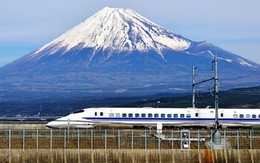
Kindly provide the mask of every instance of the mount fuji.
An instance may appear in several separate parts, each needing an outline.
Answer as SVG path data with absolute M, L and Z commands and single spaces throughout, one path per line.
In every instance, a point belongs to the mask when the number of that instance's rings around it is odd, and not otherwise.
M 5 66 L 0 69 L 0 86 L 2 90 L 17 91 L 16 90 L 54 92 L 84 92 L 85 94 L 114 93 L 118 94 L 123 93 L 129 93 L 138 94 L 143 93 L 148 94 L 173 91 L 189 91 L 191 83 L 191 67 L 195 65 L 198 69 L 198 80 L 207 78 L 213 74 L 211 70 L 214 53 L 218 55 L 219 63 L 219 77 L 223 88 L 229 88 L 243 86 L 251 86 L 260 85 L 260 65 L 249 60 L 215 46 L 205 41 L 197 42 L 174 33 L 146 19 L 136 12 L 130 9 L 112 8 L 105 7 L 83 22 L 39 49 Z

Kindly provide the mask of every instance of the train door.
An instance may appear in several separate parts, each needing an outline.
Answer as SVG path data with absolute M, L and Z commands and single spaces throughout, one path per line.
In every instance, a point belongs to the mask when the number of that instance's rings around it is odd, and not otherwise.
M 219 110 L 219 116 L 218 114 L 219 118 L 224 118 L 225 114 L 224 116 L 224 110 Z
M 200 114 L 199 110 L 195 110 L 194 117 L 196 120 L 196 122 L 199 126 L 200 122 Z

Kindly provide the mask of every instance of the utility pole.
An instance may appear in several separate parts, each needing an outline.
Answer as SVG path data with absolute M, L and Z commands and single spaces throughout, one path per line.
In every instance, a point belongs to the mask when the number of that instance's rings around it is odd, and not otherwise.
M 214 123 L 215 127 L 215 130 L 212 136 L 213 139 L 212 140 L 214 144 L 219 145 L 221 144 L 221 136 L 218 130 L 219 128 L 218 110 L 218 58 L 216 54 L 214 56 L 214 61 L 211 63 L 214 64 L 214 67 L 212 66 L 214 70 L 214 77 L 208 79 L 195 83 L 195 73 L 196 67 L 193 66 L 192 69 L 192 107 L 195 108 L 195 86 L 202 83 L 207 82 L 211 80 L 214 80 L 214 92 L 215 110 L 215 119 Z
M 214 60 L 214 92 L 215 108 L 215 130 L 218 130 L 219 126 L 218 117 L 218 78 L 217 65 L 218 67 L 217 62 L 217 55 L 215 55 Z
M 192 68 L 192 107 L 195 108 L 195 84 L 196 86 L 195 81 L 195 72 L 196 68 L 194 65 Z
M 218 112 L 218 70 L 217 72 L 218 67 L 217 60 L 218 62 L 217 56 L 215 53 L 214 58 L 214 92 L 215 108 L 215 131 L 213 135 L 213 142 L 214 144 L 219 145 L 221 144 L 221 136 L 218 130 L 219 129 Z

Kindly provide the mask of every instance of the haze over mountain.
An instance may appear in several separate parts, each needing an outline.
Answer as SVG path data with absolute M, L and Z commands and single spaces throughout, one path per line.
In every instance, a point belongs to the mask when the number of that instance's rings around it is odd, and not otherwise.
M 217 54 L 219 59 L 219 77 L 221 82 L 223 82 L 223 88 L 229 88 L 243 86 L 251 86 L 260 85 L 260 65 L 211 44 L 205 41 L 200 42 L 196 42 L 167 30 L 143 17 L 131 9 L 111 8 L 106 7 L 95 14 L 83 22 L 39 49 L 5 66 L 0 69 L 0 88 L 4 91 L 25 91 L 60 92 L 84 92 L 84 94 L 114 93 L 118 94 L 122 93 L 137 94 L 141 93 L 150 94 L 162 92 L 185 91 L 190 90 L 191 80 L 191 67 L 195 65 L 198 69 L 198 80 L 207 78 L 212 76 L 211 66 L 214 54 Z

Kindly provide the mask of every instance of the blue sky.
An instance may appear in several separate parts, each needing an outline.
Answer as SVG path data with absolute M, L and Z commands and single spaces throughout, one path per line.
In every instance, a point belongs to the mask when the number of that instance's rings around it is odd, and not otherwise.
M 77 0 L 73 1 L 69 0 L 49 0 L 39 1 L 31 0 L 7 1 L 1 0 L 0 11 L 0 67 L 9 63 L 39 48 L 62 34 L 71 28 L 75 26 L 106 6 L 111 7 L 131 8 L 150 20 L 178 34 L 195 41 L 207 41 L 215 45 L 256 62 L 260 64 L 260 12 L 259 8 L 260 4 L 260 0 L 123 0 Z

